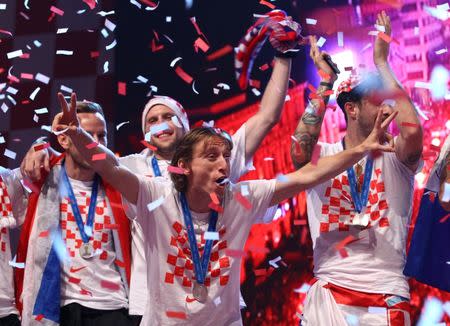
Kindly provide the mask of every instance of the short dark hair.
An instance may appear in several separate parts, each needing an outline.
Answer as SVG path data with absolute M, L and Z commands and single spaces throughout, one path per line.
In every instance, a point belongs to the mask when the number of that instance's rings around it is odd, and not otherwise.
M 383 85 L 381 78 L 378 74 L 371 74 L 365 78 L 354 88 L 347 92 L 345 91 L 340 93 L 336 100 L 337 103 L 344 113 L 346 123 L 348 122 L 348 118 L 345 109 L 345 103 L 349 102 L 360 103 L 363 97 L 369 95 L 373 91 L 382 89 Z
M 233 146 L 232 140 L 229 134 L 223 130 L 218 128 L 202 127 L 191 129 L 182 139 L 181 139 L 176 148 L 170 165 L 177 167 L 180 160 L 187 162 L 192 162 L 194 146 L 198 143 L 204 140 L 209 140 L 213 138 L 218 138 L 224 141 L 230 151 L 232 150 Z M 170 175 L 176 190 L 180 192 L 184 192 L 187 191 L 187 175 L 171 173 Z
M 76 107 L 77 113 L 97 113 L 101 114 L 103 118 L 105 118 L 104 113 L 102 108 L 99 104 L 95 102 L 85 101 L 77 101 L 76 103 Z

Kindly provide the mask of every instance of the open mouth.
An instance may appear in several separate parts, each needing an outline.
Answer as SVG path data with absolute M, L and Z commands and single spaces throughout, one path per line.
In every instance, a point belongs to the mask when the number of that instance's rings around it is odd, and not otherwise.
M 221 177 L 217 179 L 216 178 L 216 183 L 221 186 L 223 186 L 229 182 L 229 180 L 230 179 L 226 178 L 226 176 L 223 176 Z

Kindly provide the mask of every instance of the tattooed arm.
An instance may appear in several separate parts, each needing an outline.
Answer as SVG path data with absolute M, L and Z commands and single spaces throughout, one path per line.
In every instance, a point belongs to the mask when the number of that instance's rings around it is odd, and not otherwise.
M 319 50 L 316 43 L 316 39 L 314 36 L 310 38 L 311 47 L 310 52 L 310 57 L 312 58 L 317 69 L 322 71 L 327 74 L 326 78 L 322 78 L 320 86 L 317 89 L 318 98 L 312 99 L 305 110 L 297 127 L 294 134 L 296 141 L 292 140 L 291 147 L 291 157 L 296 169 L 298 169 L 307 164 L 311 159 L 312 152 L 318 140 L 321 126 L 325 112 L 325 108 L 329 99 L 329 95 L 325 94 L 328 90 L 332 89 L 333 84 L 338 77 L 324 59 L 328 54 Z

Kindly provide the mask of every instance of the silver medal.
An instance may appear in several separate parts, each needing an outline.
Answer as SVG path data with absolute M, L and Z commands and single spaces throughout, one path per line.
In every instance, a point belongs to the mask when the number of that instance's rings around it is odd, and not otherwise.
M 89 242 L 87 243 L 82 243 L 82 244 L 79 249 L 80 256 L 84 259 L 89 259 L 93 257 L 94 253 L 94 251 L 92 246 Z
M 193 289 L 193 295 L 196 300 L 201 303 L 205 303 L 207 300 L 208 296 L 208 292 L 207 287 L 203 284 L 197 283 L 199 282 L 194 282 Z

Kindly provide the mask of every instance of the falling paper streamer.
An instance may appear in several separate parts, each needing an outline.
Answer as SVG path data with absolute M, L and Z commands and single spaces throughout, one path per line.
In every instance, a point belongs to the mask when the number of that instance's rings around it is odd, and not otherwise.
M 92 156 L 91 160 L 94 161 L 105 160 L 106 158 L 106 153 L 100 153 L 96 154 L 92 155 Z
M 442 197 L 442 201 L 445 202 L 449 202 L 450 200 L 450 185 L 449 183 L 445 183 L 444 188 L 444 193 Z
M 16 153 L 8 149 L 5 149 L 4 153 L 4 157 L 5 156 L 11 159 L 15 160 L 16 156 Z
M 344 45 L 344 39 L 343 32 L 337 32 L 338 45 L 339 47 L 343 47 Z
M 317 20 L 315 19 L 310 18 L 306 18 L 306 24 L 311 25 L 315 25 L 317 24 Z
M 164 202 L 165 198 L 162 196 L 156 200 L 152 202 L 147 205 L 147 208 L 150 212 L 154 210 L 158 207 Z
M 221 300 L 220 297 L 218 297 L 213 300 L 213 301 L 216 307 L 217 306 L 221 304 Z
M 188 318 L 187 317 L 185 312 L 177 311 L 166 311 L 166 313 L 167 317 L 171 318 L 182 319 L 184 320 Z
M 169 165 L 167 169 L 169 173 L 184 175 L 184 170 L 182 168 Z
M 429 297 L 425 302 L 420 318 L 416 326 L 429 326 L 434 325 L 440 322 L 444 313 L 443 306 L 441 301 L 435 297 Z
M 159 134 L 159 133 L 170 129 L 169 125 L 165 122 L 163 122 L 163 123 L 151 126 L 150 129 L 150 133 L 151 135 L 155 135 Z
M 311 286 L 311 285 L 307 283 L 303 283 L 300 288 L 294 289 L 293 291 L 297 293 L 307 293 Z
M 219 234 L 218 232 L 214 232 L 206 231 L 204 234 L 204 239 L 207 240 L 219 240 Z
M 116 130 L 118 130 L 124 125 L 130 123 L 130 121 L 125 121 L 127 122 L 123 122 L 119 124 L 116 126 Z
M 277 262 L 281 261 L 282 258 L 279 255 L 277 258 L 270 260 L 269 259 L 269 263 L 272 267 L 276 268 L 280 267 L 277 264 Z
M 178 61 L 182 60 L 182 57 L 178 57 L 174 59 L 173 59 L 170 64 L 170 68 L 171 67 L 173 68 L 176 64 Z
M 10 59 L 11 59 L 22 56 L 23 54 L 22 50 L 17 50 L 15 51 L 14 51 L 7 53 L 7 58 Z
M 239 192 L 236 192 L 234 196 L 235 200 L 239 202 L 239 204 L 245 208 L 246 210 L 250 210 L 252 209 L 252 205 L 249 200 L 245 197 Z
M 40 73 L 37 73 L 35 76 L 35 80 L 39 81 L 45 84 L 48 84 L 50 80 L 51 79 L 47 76 Z
M 22 269 L 26 268 L 25 267 L 25 263 L 17 263 L 16 261 L 17 257 L 15 255 L 12 261 L 9 261 L 9 265 L 15 268 Z
M 325 38 L 321 37 L 320 37 L 316 44 L 317 44 L 317 45 L 319 48 L 323 46 L 325 44 L 326 40 Z

